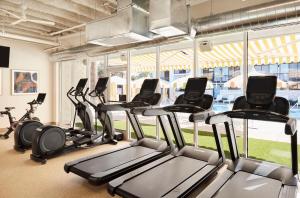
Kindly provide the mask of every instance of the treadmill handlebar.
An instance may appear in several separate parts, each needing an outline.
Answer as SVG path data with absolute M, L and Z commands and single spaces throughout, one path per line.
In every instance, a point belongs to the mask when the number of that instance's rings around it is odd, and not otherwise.
M 285 123 L 285 134 L 293 136 L 297 131 L 297 123 L 296 119 L 277 113 L 269 111 L 262 110 L 244 109 L 239 109 L 241 110 L 237 110 L 229 111 L 214 115 L 208 118 L 206 121 L 207 124 L 217 124 L 221 123 L 230 122 L 232 118 L 243 119 L 266 121 L 276 122 Z
M 123 106 L 125 108 L 130 108 L 128 109 L 143 107 L 151 107 L 151 104 L 148 103 L 143 101 L 133 101 L 135 102 L 123 103 L 120 105 Z
M 143 116 L 157 116 L 168 115 L 171 113 L 167 111 L 166 111 L 161 107 L 157 107 L 159 108 L 153 108 L 144 110 L 142 113 Z
M 100 111 L 118 111 L 127 110 L 120 105 L 122 104 L 105 104 L 100 107 Z
M 210 111 L 207 111 L 196 113 L 190 115 L 189 120 L 191 122 L 198 122 L 208 120 L 206 119 L 212 116 L 216 114 L 215 113 L 213 110 L 208 110 Z
M 125 102 L 117 104 L 106 104 L 102 106 L 100 110 L 103 111 L 119 111 L 130 110 L 134 108 L 143 107 L 147 107 L 152 106 L 148 103 L 139 101 L 135 101 L 133 102 Z
M 198 114 L 198 116 L 199 116 L 197 121 L 200 121 L 200 118 L 202 115 L 202 118 L 204 114 L 201 114 L 207 111 L 207 110 L 200 107 L 188 104 L 179 104 L 175 105 L 172 105 L 164 107 L 147 109 L 142 113 L 145 116 L 157 116 L 168 115 L 171 113 L 185 113 Z
M 148 107 L 135 107 L 137 108 L 132 108 L 130 111 L 131 114 L 138 115 L 143 115 L 143 112 L 148 109 L 150 108 Z
M 198 106 L 187 104 L 175 104 L 177 105 L 172 105 L 164 107 L 162 108 L 166 111 L 171 112 L 188 113 L 192 113 L 193 114 L 206 111 L 208 109 L 204 109 Z
M 293 118 L 288 118 L 290 119 L 286 122 L 285 127 L 285 133 L 286 135 L 290 135 L 292 136 L 297 133 L 297 120 Z

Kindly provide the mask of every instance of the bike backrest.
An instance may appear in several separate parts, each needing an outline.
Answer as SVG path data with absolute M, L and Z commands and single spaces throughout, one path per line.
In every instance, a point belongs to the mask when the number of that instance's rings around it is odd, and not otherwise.
M 104 78 L 99 78 L 97 82 L 95 87 L 95 91 L 97 95 L 100 94 L 101 94 L 106 90 L 109 78 L 107 77 L 102 77 Z
M 88 79 L 86 78 L 82 78 L 84 79 L 80 79 L 75 89 L 75 95 L 79 95 L 83 93 L 83 90 L 87 83 Z
M 198 106 L 204 109 L 210 109 L 212 106 L 213 102 L 213 98 L 211 95 L 205 94 L 204 95 L 207 83 L 207 78 L 203 77 L 198 77 L 200 78 L 189 78 L 188 80 L 183 94 L 179 96 L 176 100 L 174 104 L 189 104 L 193 105 Z
M 277 77 L 275 76 L 252 76 L 248 78 L 247 90 L 246 91 L 246 96 L 238 97 L 235 101 L 233 106 L 233 110 L 242 109 L 251 109 L 266 110 L 278 113 L 284 115 L 288 115 L 290 106 L 288 100 L 282 97 L 276 97 Z
M 134 102 L 136 101 L 149 103 L 151 105 L 156 105 L 159 101 L 161 97 L 161 94 L 157 93 L 155 93 L 155 91 L 159 81 L 158 79 L 145 79 L 141 87 L 141 89 L 139 93 L 134 97 L 132 101 Z

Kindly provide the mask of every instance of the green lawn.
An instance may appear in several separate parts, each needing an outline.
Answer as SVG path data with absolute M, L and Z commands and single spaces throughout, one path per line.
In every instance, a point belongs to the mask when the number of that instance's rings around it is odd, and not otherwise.
M 249 145 L 249 157 L 252 158 L 268 161 L 278 163 L 284 165 L 291 166 L 290 144 L 288 143 L 279 142 L 250 138 L 248 139 Z M 199 131 L 199 146 L 215 150 L 216 146 L 214 138 L 212 133 L 203 131 Z M 155 126 L 147 124 L 142 124 L 143 131 L 147 137 L 151 137 L 155 138 Z M 185 140 L 187 144 L 193 144 L 193 133 L 194 133 L 192 129 L 186 129 L 182 129 Z M 226 136 L 222 134 L 222 141 L 226 156 L 229 157 L 228 144 Z M 120 129 L 126 129 L 124 121 L 115 121 L 115 128 Z M 242 144 L 242 137 L 237 137 L 237 142 L 239 151 L 243 151 Z M 132 131 L 132 138 L 136 137 Z M 299 144 L 298 149 L 300 153 L 300 146 Z M 163 137 L 162 131 L 160 136 Z
M 278 163 L 284 165 L 291 166 L 290 144 L 288 143 L 279 142 L 250 138 L 248 139 L 249 147 L 249 157 L 252 158 Z M 203 131 L 199 131 L 199 146 L 207 148 L 216 150 L 215 140 L 212 133 Z M 155 130 L 155 125 L 145 124 L 141 124 L 146 137 L 151 137 L 155 138 L 156 131 Z M 184 128 L 182 129 L 185 140 L 187 144 L 193 145 L 193 136 L 194 130 Z M 225 135 L 222 135 L 222 140 L 225 153 L 226 157 L 229 157 L 229 152 L 227 139 Z M 124 121 L 115 121 L 114 124 L 115 128 L 118 129 L 126 130 L 126 126 Z M 240 153 L 243 151 L 242 144 L 242 137 L 237 137 L 237 142 Z M 300 144 L 298 147 L 298 154 L 300 159 Z M 78 123 L 75 125 L 78 127 L 82 126 L 82 124 Z M 132 138 L 136 138 L 134 132 L 132 132 Z M 101 130 L 101 124 L 98 125 L 98 130 Z M 164 137 L 162 131 L 160 137 Z

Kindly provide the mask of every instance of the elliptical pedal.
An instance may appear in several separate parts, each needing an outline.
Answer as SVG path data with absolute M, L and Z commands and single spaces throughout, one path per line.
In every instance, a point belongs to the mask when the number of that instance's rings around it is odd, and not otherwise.
M 86 144 L 87 144 L 87 145 L 91 143 L 91 139 L 87 137 L 81 137 L 83 138 L 79 138 L 73 141 L 73 142 L 75 145 L 80 146 Z

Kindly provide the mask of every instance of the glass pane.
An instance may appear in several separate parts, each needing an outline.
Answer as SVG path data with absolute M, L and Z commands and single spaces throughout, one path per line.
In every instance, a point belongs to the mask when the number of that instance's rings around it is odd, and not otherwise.
M 67 97 L 66 93 L 71 87 L 75 87 L 80 79 L 82 78 L 86 78 L 87 76 L 87 63 L 86 59 L 77 59 L 77 60 L 61 62 L 61 74 L 60 91 L 61 97 L 60 95 L 61 100 L 60 104 L 60 122 L 62 125 L 66 125 L 70 126 L 71 125 L 73 121 L 74 111 L 75 107 Z M 82 122 L 77 115 L 75 122 L 75 126 L 80 127 L 82 127 Z
M 66 94 L 71 87 L 73 86 L 72 79 L 72 69 L 73 61 L 64 61 L 60 63 L 60 76 L 61 74 L 60 82 L 60 109 L 59 120 L 60 124 L 67 127 L 66 125 L 70 126 L 72 121 L 72 113 L 74 108 L 71 103 Z
M 117 53 L 108 55 L 108 64 L 107 68 L 108 76 L 110 77 L 109 81 L 108 94 L 109 101 L 119 101 L 120 98 L 125 97 L 126 99 L 127 89 L 127 54 L 123 52 L 119 53 Z M 117 129 L 124 131 L 126 130 L 126 121 L 127 117 L 125 112 L 123 111 L 114 111 L 116 112 L 112 112 L 112 114 L 114 121 L 114 127 Z
M 213 110 L 217 113 L 227 111 L 232 109 L 235 99 L 243 94 L 243 83 L 241 74 L 243 58 L 243 34 L 239 33 L 200 39 L 197 41 L 198 46 L 197 51 L 198 61 L 197 76 L 204 76 L 208 78 L 208 81 L 206 93 L 212 95 L 214 99 Z M 199 126 L 199 140 L 198 144 L 200 147 L 204 147 L 216 150 L 215 140 L 212 131 L 212 127 L 202 123 Z M 243 153 L 243 120 L 234 120 L 234 123 L 239 152 Z M 222 134 L 222 138 L 226 155 L 229 158 L 229 152 L 227 138 L 225 134 L 225 129 L 223 125 L 218 125 L 217 128 Z M 211 49 L 199 47 L 204 42 L 210 42 Z
M 90 76 L 89 80 L 90 84 L 90 91 L 94 89 L 98 80 L 98 78 L 102 77 L 106 77 L 107 75 L 106 67 L 105 63 L 105 59 L 102 55 L 101 57 L 94 58 L 90 60 Z M 96 105 L 100 103 L 98 97 L 90 97 L 90 101 L 94 104 Z M 97 120 L 97 130 L 102 131 L 103 128 L 99 120 Z M 107 89 L 104 93 L 105 97 L 105 101 L 107 101 Z
M 162 99 L 161 102 L 161 106 L 173 105 L 177 97 L 182 94 L 185 88 L 188 78 L 193 77 L 193 53 L 193 41 L 188 41 L 175 44 L 163 46 L 160 47 L 160 78 Z M 184 133 L 184 137 L 187 144 L 194 145 L 194 124 L 190 122 L 189 123 L 188 114 L 178 113 L 177 116 Z M 163 137 L 162 132 L 161 133 L 161 137 Z
M 94 58 L 94 59 L 90 61 L 90 81 L 89 79 L 90 85 L 90 89 L 94 89 L 98 80 L 98 78 L 105 77 L 107 76 L 107 72 L 105 64 L 104 57 L 97 57 L 99 58 Z M 96 98 L 91 98 L 91 101 L 95 103 L 95 104 L 100 101 Z M 107 89 L 104 94 L 105 94 L 105 98 L 107 101 Z
M 286 98 L 290 104 L 290 117 L 300 119 L 300 108 L 298 107 L 300 94 L 299 85 L 300 81 L 300 71 L 298 67 L 299 57 L 299 43 L 300 34 L 296 33 L 292 33 L 281 35 L 275 35 L 276 32 L 266 30 L 262 31 L 249 33 L 249 75 L 274 75 L 278 77 L 277 86 L 277 95 Z M 277 163 L 291 167 L 291 160 L 290 137 L 284 134 L 284 125 L 280 123 L 256 121 L 250 121 L 248 129 L 249 153 L 249 157 L 253 158 Z M 263 68 L 263 70 L 258 70 L 259 66 Z
M 139 92 L 141 87 L 144 80 L 150 78 L 155 78 L 156 74 L 156 48 L 146 48 L 148 49 L 144 49 L 132 50 L 131 55 L 131 85 L 130 83 L 131 89 L 131 101 Z M 156 138 L 156 117 L 152 117 L 138 116 L 138 118 L 141 124 L 144 133 L 146 137 L 155 138 Z M 135 135 L 132 129 L 131 132 L 131 137 L 134 139 Z

